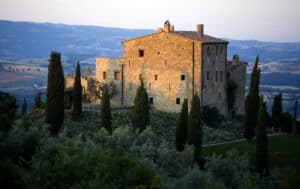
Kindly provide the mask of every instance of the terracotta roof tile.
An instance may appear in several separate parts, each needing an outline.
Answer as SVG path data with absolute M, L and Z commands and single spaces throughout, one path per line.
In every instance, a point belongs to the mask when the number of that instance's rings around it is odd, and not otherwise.
M 191 38 L 191 39 L 200 41 L 204 43 L 229 43 L 226 41 L 221 39 L 206 35 L 200 36 L 197 35 L 197 32 L 193 31 L 176 31 L 172 32 L 172 33 L 183 36 L 184 37 Z

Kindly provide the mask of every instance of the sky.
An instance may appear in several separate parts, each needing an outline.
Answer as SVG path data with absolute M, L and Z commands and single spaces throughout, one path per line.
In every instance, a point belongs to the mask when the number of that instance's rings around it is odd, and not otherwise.
M 196 24 L 204 24 L 204 33 L 218 37 L 249 40 L 247 39 L 254 39 L 263 41 L 286 42 L 300 42 L 300 0 L 0 0 L 0 19 L 3 20 L 45 22 L 84 25 L 92 25 L 124 28 L 155 29 L 162 26 L 164 21 L 168 20 L 175 25 L 175 30 L 196 30 Z

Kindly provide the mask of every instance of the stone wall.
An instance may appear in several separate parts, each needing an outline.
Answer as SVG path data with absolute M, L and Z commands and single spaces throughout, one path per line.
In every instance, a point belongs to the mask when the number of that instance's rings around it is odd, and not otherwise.
M 73 88 L 74 82 L 74 75 L 72 74 L 68 74 L 67 76 L 66 74 L 65 81 L 65 86 L 66 90 L 68 88 Z M 81 82 L 83 94 L 85 94 L 87 91 L 88 82 L 88 78 L 85 76 L 81 76 Z
M 159 32 L 154 34 L 129 40 L 123 42 L 123 53 L 124 75 L 124 103 L 127 105 L 133 105 L 137 89 L 140 85 L 140 77 L 142 77 L 150 99 L 153 99 L 153 105 L 156 109 L 164 111 L 175 112 L 180 111 L 184 99 L 188 99 L 191 101 L 193 89 L 193 74 L 194 76 L 194 85 L 199 94 L 199 82 L 195 82 L 200 80 L 200 63 L 201 51 L 200 42 L 171 33 L 167 32 Z M 194 66 L 194 75 L 193 72 L 193 64 Z
M 108 83 L 108 84 L 112 82 L 115 84 L 118 91 L 117 95 L 111 100 L 111 104 L 115 104 L 119 105 L 122 104 L 122 81 L 123 76 L 122 71 L 122 59 L 120 58 L 96 58 L 96 74 L 95 79 L 99 81 L 101 83 Z M 97 102 L 100 103 L 100 101 Z
M 237 87 L 235 91 L 235 102 L 234 107 L 236 114 L 241 114 L 241 115 L 245 113 L 245 87 L 246 71 L 247 63 L 245 62 L 239 61 L 237 56 L 237 59 L 233 59 L 233 61 L 228 61 L 227 64 L 227 74 L 228 80 L 230 80 L 234 81 L 237 85 Z
M 227 44 L 221 44 L 215 43 L 217 44 L 202 44 L 203 66 L 202 65 L 203 72 L 202 70 L 203 75 L 202 80 L 202 92 L 201 96 L 203 105 L 206 105 L 210 107 L 216 107 L 219 111 L 223 115 L 227 116 L 228 111 L 227 104 L 227 93 L 226 86 L 227 88 L 226 75 L 226 68 Z

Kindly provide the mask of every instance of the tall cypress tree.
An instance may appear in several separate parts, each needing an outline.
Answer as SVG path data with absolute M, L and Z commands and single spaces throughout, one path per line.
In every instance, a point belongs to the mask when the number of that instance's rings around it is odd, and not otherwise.
M 187 141 L 188 123 L 188 104 L 187 99 L 185 99 L 182 106 L 181 112 L 179 118 L 177 122 L 176 134 L 175 139 L 175 144 L 177 151 L 183 151 L 184 149 L 184 147 Z
M 41 94 L 39 91 L 35 96 L 34 101 L 34 108 L 41 108 L 42 107 Z
M 27 105 L 26 98 L 24 98 L 23 101 L 21 113 L 23 115 L 25 115 L 27 111 Z
M 264 124 L 265 121 L 264 121 L 266 109 L 266 106 L 264 102 L 263 103 L 263 98 L 261 98 L 260 103 L 260 105 L 258 117 L 258 124 L 256 130 L 256 169 L 258 173 L 262 176 L 267 176 L 269 173 L 268 152 L 268 141 L 266 127 Z
M 17 108 L 16 99 L 15 97 L 10 95 L 10 94 L 0 91 L 0 131 L 7 132 L 10 130 L 14 122 Z
M 247 95 L 245 104 L 246 108 L 244 124 L 244 137 L 248 140 L 252 139 L 254 137 L 255 133 L 255 128 L 257 124 L 257 119 L 259 107 L 259 91 L 260 73 L 260 69 L 258 69 L 258 65 L 259 59 L 257 55 L 256 59 L 251 75 L 251 81 L 248 95 Z
M 139 129 L 140 134 L 144 129 L 145 129 L 148 124 L 149 126 L 150 118 L 150 106 L 147 92 L 144 86 L 143 80 L 141 78 L 141 84 L 137 91 L 136 96 L 134 102 L 134 107 L 133 111 L 132 124 L 134 129 Z
M 101 122 L 102 126 L 109 132 L 110 135 L 112 133 L 111 120 L 111 114 L 110 103 L 110 99 L 108 85 L 106 84 L 104 84 L 103 89 L 102 101 L 101 112 Z
M 61 63 L 61 57 L 60 53 L 56 52 L 51 52 L 50 60 L 48 68 L 48 82 L 47 89 L 46 110 L 46 122 L 50 124 L 50 128 L 49 128 L 52 133 L 52 134 L 56 134 L 60 131 L 59 130 L 63 123 L 64 117 L 64 78 L 63 69 Z
M 81 79 L 80 64 L 78 60 L 76 67 L 75 76 L 75 77 L 73 89 L 73 109 L 72 113 L 73 119 L 77 119 L 81 117 L 82 115 L 82 92 Z
M 293 134 L 296 135 L 297 131 L 297 119 L 298 105 L 298 100 L 296 99 L 294 108 L 293 123 Z
M 281 93 L 279 94 L 274 96 L 273 102 L 272 113 L 272 120 L 275 130 L 277 130 L 278 131 L 281 125 L 282 117 L 282 97 Z
M 201 159 L 202 141 L 202 127 L 201 114 L 200 99 L 198 95 L 196 94 L 195 94 L 192 99 L 191 108 L 188 121 L 188 144 L 193 144 L 194 146 L 194 160 L 199 164 L 201 163 Z

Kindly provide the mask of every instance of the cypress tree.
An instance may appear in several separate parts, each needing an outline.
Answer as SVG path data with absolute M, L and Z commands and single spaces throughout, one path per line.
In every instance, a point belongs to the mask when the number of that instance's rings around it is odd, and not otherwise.
M 297 131 L 297 118 L 298 104 L 298 100 L 296 99 L 294 108 L 293 123 L 293 134 L 296 135 Z
M 259 89 L 260 73 L 260 69 L 258 69 L 258 65 L 259 59 L 257 55 L 256 59 L 251 75 L 251 81 L 248 95 L 247 95 L 245 104 L 246 110 L 245 114 L 244 127 L 244 137 L 248 140 L 252 139 L 254 137 L 255 133 L 255 128 L 257 124 L 257 119 L 259 107 Z
M 0 131 L 7 132 L 10 130 L 15 118 L 16 111 L 17 109 L 16 98 L 7 93 L 0 91 Z
M 64 117 L 64 78 L 63 69 L 61 63 L 61 57 L 60 53 L 56 52 L 51 52 L 50 60 L 48 68 L 48 82 L 47 89 L 46 110 L 46 122 L 50 124 L 50 128 L 49 128 L 53 135 L 58 134 L 59 130 L 63 123 Z
M 34 108 L 41 108 L 42 107 L 41 94 L 39 91 L 35 96 L 35 100 L 34 98 L 35 102 L 34 100 L 35 104 L 34 102 Z
M 201 159 L 202 141 L 202 127 L 201 114 L 200 99 L 198 95 L 196 94 L 195 94 L 192 99 L 191 108 L 188 121 L 188 144 L 192 145 L 193 143 L 194 147 L 194 160 L 199 164 L 201 163 Z
M 134 129 L 139 129 L 139 133 L 140 133 L 145 129 L 148 124 L 149 126 L 150 118 L 150 106 L 147 92 L 144 86 L 143 80 L 141 78 L 141 84 L 137 91 L 136 96 L 134 102 L 134 107 L 133 111 L 132 124 Z
M 75 76 L 75 77 L 73 89 L 73 109 L 72 113 L 73 119 L 77 119 L 81 117 L 82 115 L 82 92 L 81 79 L 80 64 L 78 60 L 76 67 Z
M 256 169 L 258 173 L 262 176 L 266 176 L 269 174 L 268 155 L 268 141 L 266 127 L 264 124 L 264 120 L 265 116 L 264 117 L 266 110 L 266 106 L 261 97 L 260 103 L 260 107 L 259 110 L 258 119 L 257 123 L 258 123 L 256 130 Z
M 23 101 L 21 113 L 23 115 L 25 115 L 27 111 L 27 105 L 26 98 L 24 98 Z
M 101 123 L 104 128 L 108 131 L 110 135 L 112 134 L 111 119 L 110 99 L 108 85 L 106 84 L 104 84 L 103 89 L 102 103 L 101 110 Z
M 281 93 L 279 94 L 274 96 L 273 102 L 272 113 L 272 120 L 275 130 L 277 130 L 278 131 L 281 125 L 282 119 L 282 97 Z
M 177 120 L 176 136 L 175 140 L 175 144 L 177 151 L 183 151 L 184 149 L 184 147 L 187 141 L 188 123 L 188 104 L 187 99 L 185 99 L 182 106 L 181 112 L 179 118 L 178 122 Z

